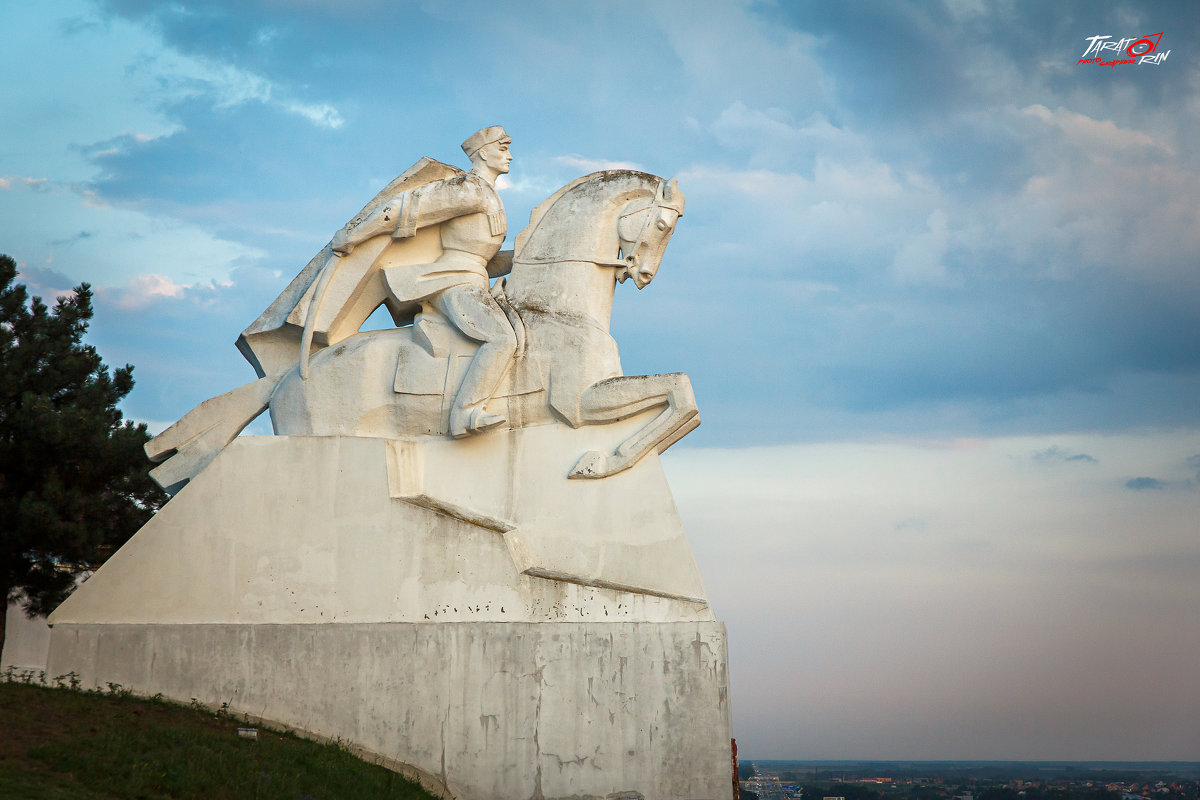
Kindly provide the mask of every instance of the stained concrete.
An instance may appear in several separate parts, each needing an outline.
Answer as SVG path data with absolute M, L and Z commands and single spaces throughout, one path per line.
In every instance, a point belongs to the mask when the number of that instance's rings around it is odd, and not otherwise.
M 731 797 L 727 656 L 724 626 L 716 622 L 664 623 L 473 623 L 422 624 L 200 625 L 57 625 L 48 664 L 52 675 L 75 669 L 86 687 L 113 681 L 141 692 L 199 701 L 345 740 L 413 766 L 455 797 L 495 799 L 640 797 L 648 800 Z
M 44 618 L 39 617 L 31 619 L 26 615 L 20 601 L 11 601 L 6 607 L 6 634 L 2 652 L 0 652 L 0 670 L 11 667 L 19 672 L 30 671 L 36 673 L 46 668 L 51 631 Z
M 411 767 L 435 787 L 463 800 L 525 800 L 529 798 L 730 798 L 730 726 L 724 627 L 713 616 L 660 465 L 653 452 L 622 473 L 599 481 L 568 481 L 566 473 L 578 453 L 627 436 L 634 419 L 601 430 L 550 426 L 490 434 L 462 443 L 421 444 L 362 437 L 240 437 L 227 447 L 53 614 L 48 674 L 76 672 L 87 687 L 119 683 L 140 693 L 204 702 L 343 741 Z
M 241 437 L 232 443 L 51 615 L 50 623 L 260 623 L 508 621 L 681 621 L 714 619 L 657 455 L 652 453 L 632 469 L 604 481 L 568 481 L 565 476 L 573 459 L 598 433 L 549 427 L 496 434 L 492 444 L 480 439 L 460 448 L 462 459 L 454 462 L 434 447 L 427 450 L 420 493 L 408 499 L 395 497 L 398 466 L 389 465 L 389 440 L 354 437 Z M 489 516 L 507 519 L 508 531 L 497 530 L 498 523 L 466 521 Z M 426 507 L 434 501 L 458 513 Z

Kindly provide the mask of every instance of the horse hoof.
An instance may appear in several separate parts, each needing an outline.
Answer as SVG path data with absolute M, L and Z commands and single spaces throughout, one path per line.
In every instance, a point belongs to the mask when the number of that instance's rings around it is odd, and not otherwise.
M 608 473 L 605 462 L 608 460 L 603 452 L 593 450 L 587 452 L 578 460 L 568 476 L 570 478 L 604 478 Z

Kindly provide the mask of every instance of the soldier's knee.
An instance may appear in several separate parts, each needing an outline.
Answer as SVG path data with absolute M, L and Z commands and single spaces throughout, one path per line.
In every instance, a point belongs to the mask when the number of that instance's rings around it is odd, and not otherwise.
M 507 357 L 511 357 L 515 354 L 517 347 L 517 339 L 515 334 L 511 327 L 506 321 L 503 328 L 498 328 L 496 336 L 491 339 L 489 343 L 494 345 L 505 353 Z
M 485 310 L 468 323 L 469 330 L 464 331 L 489 347 L 491 351 L 504 357 L 510 357 L 515 353 L 517 345 L 516 335 L 506 316 L 498 308 Z

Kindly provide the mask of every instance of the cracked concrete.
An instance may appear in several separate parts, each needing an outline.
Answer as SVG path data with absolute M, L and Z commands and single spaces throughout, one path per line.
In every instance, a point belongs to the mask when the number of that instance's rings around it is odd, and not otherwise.
M 236 440 L 54 614 L 48 674 L 76 671 L 89 687 L 113 683 L 187 702 L 192 698 L 343 741 L 409 767 L 439 792 L 467 800 L 584 798 L 664 800 L 729 797 L 732 789 L 726 636 L 707 603 L 522 573 L 503 534 L 390 496 L 383 439 L 254 437 Z M 654 541 L 658 516 L 638 524 L 612 514 L 591 521 L 612 534 L 604 552 L 623 553 L 648 574 L 670 551 L 640 548 L 639 537 Z M 566 530 L 544 557 L 569 565 L 585 535 Z M 622 478 L 633 483 L 660 468 L 651 454 Z M 601 484 L 591 481 L 575 489 L 594 492 Z M 268 483 L 246 479 L 269 472 Z
M 455 797 L 470 800 L 642 797 L 646 800 L 731 797 L 730 722 L 725 636 L 721 623 L 505 623 L 261 625 L 60 625 L 55 631 L 49 666 L 54 675 L 75 669 L 89 688 L 113 681 L 148 695 L 157 693 L 186 702 L 194 697 L 215 707 L 228 701 L 231 711 L 273 720 L 322 736 L 341 739 L 432 776 Z

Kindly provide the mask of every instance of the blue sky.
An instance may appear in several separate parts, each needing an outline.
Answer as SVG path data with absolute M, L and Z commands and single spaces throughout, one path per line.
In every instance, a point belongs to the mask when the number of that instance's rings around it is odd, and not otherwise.
M 380 187 L 423 155 L 465 166 L 458 142 L 484 124 L 506 125 L 516 158 L 503 193 L 513 235 L 536 203 L 579 174 L 618 164 L 678 178 L 689 205 L 655 283 L 641 294 L 623 286 L 613 320 L 627 374 L 684 370 L 692 376 L 705 423 L 665 459 L 717 610 L 730 626 L 736 735 L 751 758 L 1194 758 L 1200 701 L 1189 666 L 1200 657 L 1195 569 L 1200 566 L 1200 188 L 1195 132 L 1200 118 L 1199 18 L 1190 2 L 703 3 L 121 2 L 0 3 L 7 43 L 0 55 L 0 251 L 13 255 L 32 290 L 51 297 L 86 279 L 98 289 L 91 340 L 110 363 L 137 366 L 126 413 L 160 428 L 204 400 L 254 378 L 231 343 L 305 263 Z M 1077 65 L 1091 35 L 1140 36 L 1161 32 L 1161 65 Z

